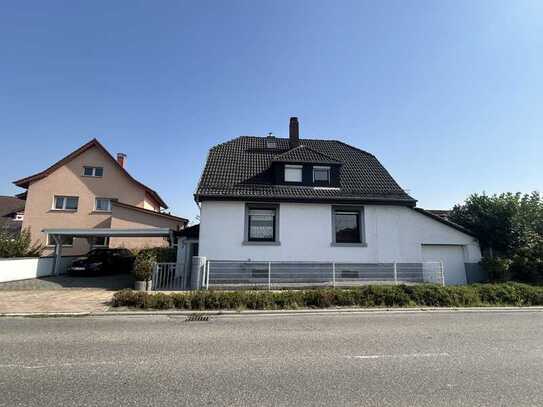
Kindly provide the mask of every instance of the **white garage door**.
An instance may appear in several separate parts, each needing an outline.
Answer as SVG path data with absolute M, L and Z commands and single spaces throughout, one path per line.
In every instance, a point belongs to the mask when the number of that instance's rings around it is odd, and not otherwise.
M 422 244 L 422 253 L 423 261 L 442 261 L 444 266 L 445 282 L 446 285 L 452 285 L 465 284 L 467 283 L 465 270 L 463 246 L 455 245 L 426 245 Z

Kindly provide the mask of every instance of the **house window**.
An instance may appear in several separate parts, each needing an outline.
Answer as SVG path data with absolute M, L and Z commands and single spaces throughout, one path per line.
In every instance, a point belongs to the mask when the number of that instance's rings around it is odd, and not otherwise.
M 102 212 L 111 212 L 111 199 L 107 198 L 96 198 L 95 201 L 95 211 Z
M 73 245 L 73 240 L 74 240 L 73 236 L 59 236 L 59 237 L 62 247 L 72 247 Z M 51 235 L 47 235 L 47 245 L 50 246 L 55 246 L 55 241 Z
M 330 167 L 315 166 L 314 168 L 313 166 L 313 181 L 316 182 L 324 182 L 329 183 L 330 181 Z
M 332 227 L 333 239 L 332 243 L 337 245 L 348 244 L 365 245 L 364 222 L 364 215 L 363 208 L 359 207 L 332 207 Z
M 55 210 L 77 211 L 78 207 L 78 197 L 62 196 L 56 196 L 54 197 L 53 208 Z
M 285 182 L 302 182 L 302 166 L 300 165 L 285 165 Z
M 103 175 L 103 167 L 99 167 L 85 166 L 84 169 L 84 176 L 93 177 L 102 177 Z
M 245 235 L 244 244 L 266 244 L 279 245 L 279 220 L 279 205 L 275 204 L 246 204 L 245 223 Z
M 102 237 L 94 237 L 92 240 L 92 246 L 95 247 L 108 247 L 109 245 L 109 238 L 107 237 Z
M 16 213 L 13 219 L 15 221 L 23 221 L 24 219 L 24 213 L 20 212 L 18 213 Z

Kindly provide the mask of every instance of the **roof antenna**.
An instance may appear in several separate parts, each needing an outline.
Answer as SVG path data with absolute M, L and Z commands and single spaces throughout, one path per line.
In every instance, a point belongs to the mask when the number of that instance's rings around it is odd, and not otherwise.
M 272 132 L 268 132 L 268 137 L 273 137 L 273 133 Z

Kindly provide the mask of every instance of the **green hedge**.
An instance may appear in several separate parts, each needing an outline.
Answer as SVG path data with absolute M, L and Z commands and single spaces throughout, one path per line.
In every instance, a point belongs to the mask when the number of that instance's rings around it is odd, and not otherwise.
M 123 290 L 115 293 L 112 303 L 114 307 L 125 307 L 149 309 L 220 310 L 238 310 L 242 309 L 259 310 L 341 307 L 398 307 L 421 306 L 447 307 L 486 306 L 524 306 L 543 305 L 543 287 L 516 283 L 506 283 L 504 284 L 476 284 L 467 286 L 405 285 L 373 285 L 350 289 L 324 289 L 273 291 L 196 291 L 172 294 L 137 292 L 130 290 Z

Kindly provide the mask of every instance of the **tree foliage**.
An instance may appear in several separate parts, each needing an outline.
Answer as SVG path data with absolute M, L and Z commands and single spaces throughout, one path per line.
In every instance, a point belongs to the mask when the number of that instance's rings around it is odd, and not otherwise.
M 543 196 L 536 191 L 530 194 L 512 193 L 505 193 L 497 195 L 473 194 L 462 204 L 454 207 L 450 216 L 450 220 L 463 226 L 474 232 L 479 241 L 484 253 L 496 261 L 485 260 L 484 264 L 489 272 L 498 274 L 503 277 L 507 275 L 516 280 L 531 281 L 543 281 Z
M 43 245 L 38 243 L 32 244 L 30 232 L 28 229 L 24 229 L 18 235 L 14 235 L 13 232 L 4 228 L 0 228 L 0 258 L 25 257 L 35 257 L 39 256 L 43 250 Z

